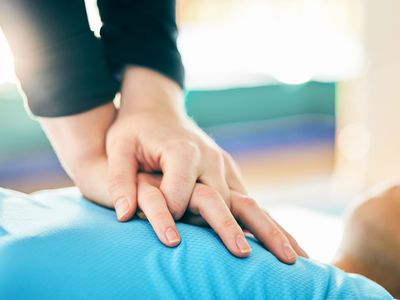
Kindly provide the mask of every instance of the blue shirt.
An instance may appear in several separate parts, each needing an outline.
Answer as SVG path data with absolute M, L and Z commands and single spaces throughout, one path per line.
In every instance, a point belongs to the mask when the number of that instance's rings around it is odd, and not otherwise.
M 212 230 L 184 224 L 177 224 L 183 240 L 177 248 L 167 248 L 159 242 L 148 222 L 139 220 L 122 223 L 117 222 L 113 211 L 96 205 L 82 198 L 76 189 L 69 189 L 42 192 L 30 195 L 0 189 L 0 299 L 230 299 L 393 299 L 382 287 L 360 275 L 348 274 L 332 266 L 301 258 L 293 265 L 287 265 L 280 262 L 254 240 L 249 238 L 253 251 L 250 257 L 245 259 L 236 258 L 229 253 Z

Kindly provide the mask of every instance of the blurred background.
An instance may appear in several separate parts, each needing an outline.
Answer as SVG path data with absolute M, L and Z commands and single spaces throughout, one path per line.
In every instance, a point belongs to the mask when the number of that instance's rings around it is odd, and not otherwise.
M 180 32 L 179 45 L 187 72 L 187 111 L 220 145 L 234 156 L 241 168 L 250 193 L 293 233 L 313 256 L 322 260 L 330 260 L 340 239 L 342 222 L 341 217 L 345 207 L 353 197 L 372 185 L 398 175 L 400 168 L 398 156 L 400 152 L 400 79 L 398 73 L 400 66 L 400 2 L 396 0 L 374 1 L 352 0 L 246 0 L 180 0 L 177 7 Z M 26 192 L 73 185 L 65 174 L 40 127 L 26 112 L 14 78 L 12 55 L 0 31 L 0 186 Z M 91 27 L 97 34 L 101 25 L 94 0 L 86 2 Z

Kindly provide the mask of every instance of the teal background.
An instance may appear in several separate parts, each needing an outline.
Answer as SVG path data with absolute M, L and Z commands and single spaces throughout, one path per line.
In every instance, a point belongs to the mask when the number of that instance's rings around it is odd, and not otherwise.
M 335 132 L 335 83 L 308 82 L 300 85 L 284 85 L 280 84 L 215 90 L 193 90 L 188 92 L 186 96 L 186 106 L 189 115 L 228 152 L 235 153 L 248 154 L 254 151 L 268 151 L 272 148 L 292 147 L 299 144 L 318 142 L 333 143 Z M 15 85 L 1 85 L 0 93 L 0 186 L 7 187 L 25 186 L 32 179 L 45 183 L 48 179 L 59 176 L 66 178 L 46 137 L 39 125 L 27 112 L 23 104 L 22 98 L 18 92 Z
M 271 120 L 277 118 L 310 114 L 331 116 L 335 116 L 335 83 L 328 83 L 311 82 L 301 85 L 270 85 L 242 88 L 236 88 L 220 90 L 195 90 L 187 93 L 187 112 L 197 121 L 200 126 L 207 127 L 232 123 Z M 14 85 L 2 85 L 0 89 L 0 161 L 20 155 L 21 153 L 42 151 L 49 148 L 49 144 L 38 123 L 29 116 L 24 108 L 22 99 Z
M 188 111 L 194 118 L 200 126 L 210 126 L 236 122 L 243 122 L 276 119 L 277 118 L 310 114 L 322 114 L 331 116 L 335 116 L 335 83 L 308 82 L 300 85 L 286 85 L 280 84 L 226 89 L 220 90 L 195 90 L 188 93 L 186 98 Z

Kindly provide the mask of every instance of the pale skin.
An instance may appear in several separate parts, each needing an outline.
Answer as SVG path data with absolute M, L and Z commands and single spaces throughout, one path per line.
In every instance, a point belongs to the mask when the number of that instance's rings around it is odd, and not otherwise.
M 117 110 L 113 104 L 108 104 L 77 115 L 55 118 L 41 118 L 40 121 L 64 167 L 85 196 L 100 205 L 115 208 L 118 220 L 122 222 L 128 221 L 140 210 L 144 213 L 162 243 L 170 247 L 177 246 L 181 240 L 175 221 L 188 214 L 201 216 L 217 233 L 228 250 L 235 256 L 246 257 L 251 254 L 251 248 L 245 239 L 242 227 L 250 231 L 281 261 L 290 264 L 295 262 L 297 255 L 308 257 L 293 237 L 258 206 L 257 202 L 247 196 L 238 167 L 229 154 L 224 151 L 195 124 L 185 113 L 183 92 L 175 82 L 156 72 L 145 68 L 131 67 L 125 71 L 121 94 L 121 107 Z

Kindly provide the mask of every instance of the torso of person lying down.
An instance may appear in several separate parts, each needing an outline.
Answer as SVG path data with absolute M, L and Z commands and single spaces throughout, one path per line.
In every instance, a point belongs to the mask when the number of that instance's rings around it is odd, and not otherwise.
M 236 258 L 229 253 L 211 229 L 184 224 L 178 224 L 182 237 L 182 242 L 177 248 L 167 248 L 159 242 L 147 221 L 135 219 L 127 223 L 119 223 L 111 210 L 98 206 L 82 198 L 76 189 L 69 189 L 41 192 L 31 195 L 27 195 L 3 189 L 0 193 L 0 299 L 230 299 L 393 299 L 382 287 L 360 275 L 346 273 L 332 266 L 301 258 L 293 265 L 287 265 L 280 262 L 254 240 L 249 238 L 253 251 L 250 257 L 245 259 Z

